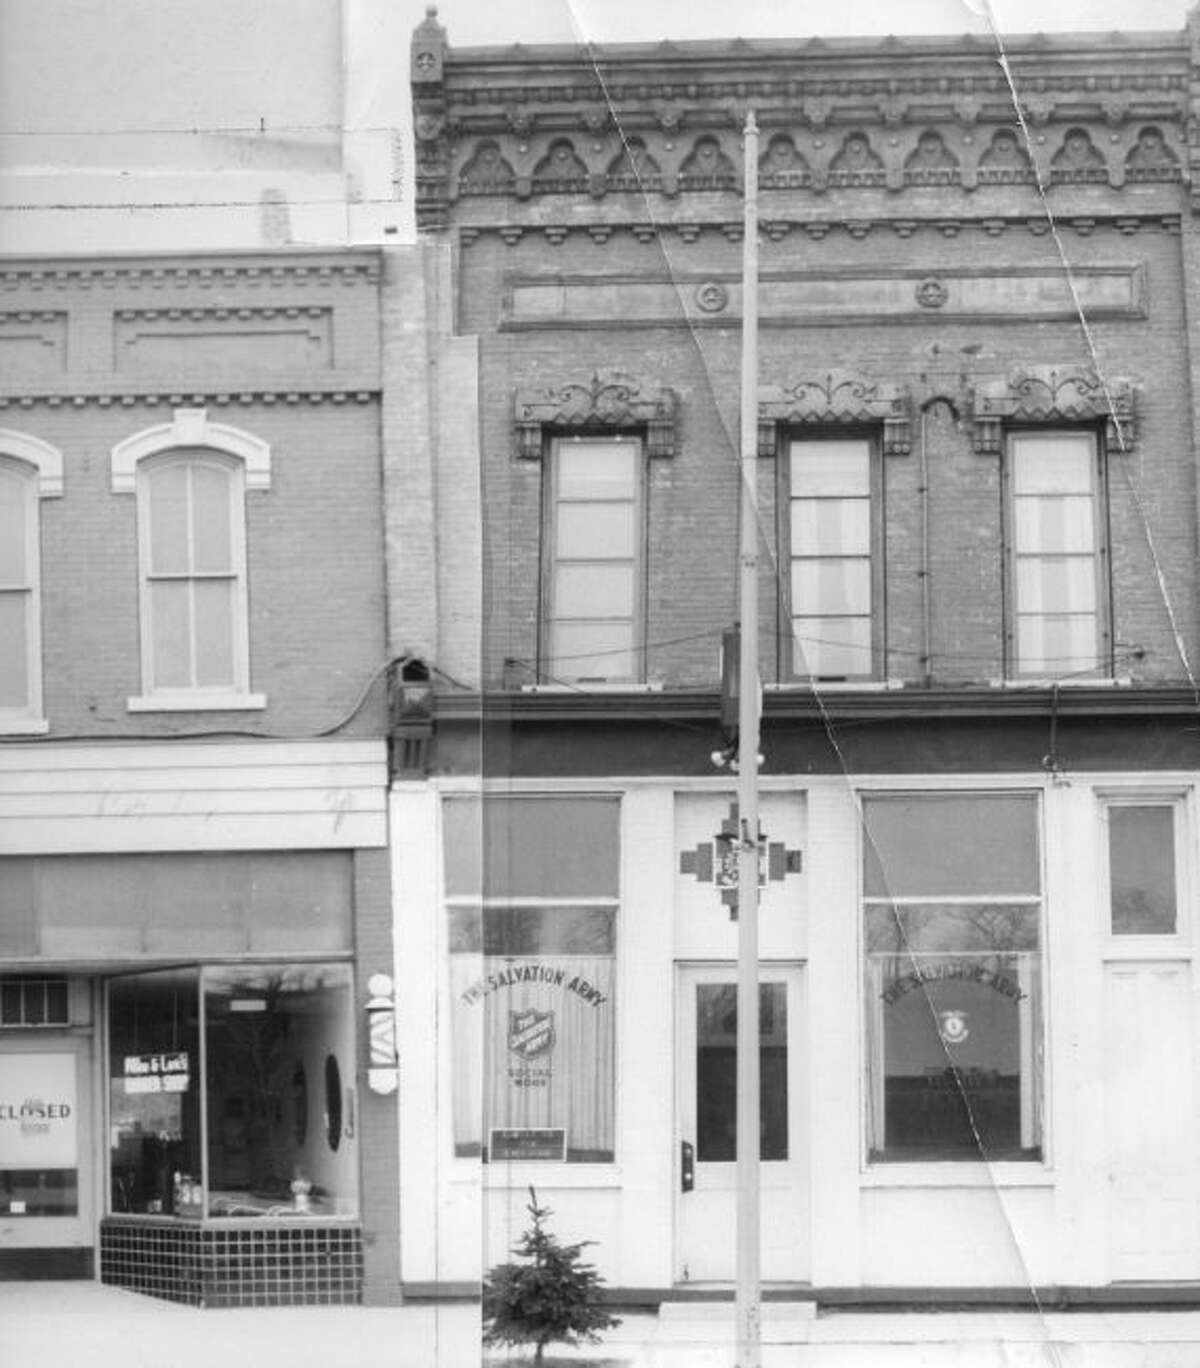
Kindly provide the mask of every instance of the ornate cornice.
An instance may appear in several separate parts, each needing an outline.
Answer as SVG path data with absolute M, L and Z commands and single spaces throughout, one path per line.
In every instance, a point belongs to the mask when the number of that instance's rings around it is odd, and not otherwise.
M 673 457 L 676 449 L 676 396 L 672 389 L 653 386 L 634 377 L 614 373 L 596 374 L 587 382 L 572 382 L 550 390 L 517 390 L 514 405 L 517 456 L 527 459 L 541 459 L 544 447 L 544 435 L 575 435 L 590 431 L 609 431 L 634 428 L 646 430 L 646 454 L 652 457 Z
M 26 390 L 20 393 L 0 394 L 0 409 L 29 409 L 42 406 L 51 408 L 95 406 L 101 408 L 117 407 L 164 406 L 175 408 L 184 406 L 321 405 L 368 404 L 379 397 L 379 389 L 356 389 L 319 390 L 263 389 L 228 391 L 107 390 L 102 392 L 58 392 Z
M 973 443 L 976 453 L 999 454 L 1003 448 L 1005 426 L 1014 424 L 1105 423 L 1109 452 L 1129 452 L 1136 441 L 1135 405 L 1136 388 L 1128 378 L 1101 379 L 1092 368 L 1071 364 L 1060 366 L 1027 367 L 1006 377 L 977 381 L 972 395 Z
M 432 12 L 413 37 L 413 77 L 418 225 L 431 231 L 447 227 L 457 204 L 497 197 L 519 202 L 569 196 L 592 201 L 633 194 L 665 202 L 699 193 L 738 196 L 741 179 L 740 129 L 745 108 L 754 106 L 761 131 L 763 212 L 773 200 L 878 191 L 909 197 L 937 190 L 949 200 L 992 188 L 1044 185 L 1053 194 L 1088 187 L 1200 181 L 1199 97 L 1194 99 L 1185 34 L 1009 38 L 1006 51 L 1033 146 L 1025 148 L 1008 82 L 998 66 L 994 44 L 983 38 L 827 42 L 629 45 L 575 49 L 527 47 L 454 51 Z
M 760 386 L 758 393 L 758 451 L 761 456 L 776 455 L 780 428 L 811 426 L 882 426 L 884 453 L 891 455 L 907 454 L 911 449 L 911 400 L 907 391 L 898 384 L 876 381 L 855 372 L 836 370 L 815 376 L 799 378 L 783 386 Z
M 146 261 L 73 263 L 33 262 L 13 264 L 11 260 L 0 269 L 0 291 L 95 288 L 164 290 L 172 288 L 277 287 L 348 285 L 377 282 L 381 276 L 377 257 L 360 257 L 356 260 L 292 261 L 226 263 L 194 261 L 187 264 Z

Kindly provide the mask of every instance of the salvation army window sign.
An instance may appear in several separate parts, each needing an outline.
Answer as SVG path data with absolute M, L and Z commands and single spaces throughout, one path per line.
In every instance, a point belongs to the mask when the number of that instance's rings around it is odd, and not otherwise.
M 76 1056 L 72 1053 L 0 1054 L 0 1169 L 72 1169 L 78 1165 L 78 1110 Z
M 490 1159 L 553 1158 L 579 1162 L 611 1162 L 614 1140 L 614 957 L 610 955 L 482 957 L 452 956 L 455 1001 L 456 1083 L 465 1083 L 456 1105 L 456 1142 L 460 1153 L 485 1136 L 492 1141 Z M 483 1117 L 471 1106 L 473 1089 L 482 1102 Z

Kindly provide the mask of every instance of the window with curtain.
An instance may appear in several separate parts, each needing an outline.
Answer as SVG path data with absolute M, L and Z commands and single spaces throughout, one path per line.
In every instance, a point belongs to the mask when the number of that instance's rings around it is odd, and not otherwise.
M 454 1152 L 464 1156 L 481 1154 L 492 1163 L 525 1159 L 611 1163 L 615 1152 L 615 1037 L 619 802 L 614 798 L 557 796 L 446 799 L 443 810 L 454 1045 Z
M 1109 673 L 1105 596 L 1101 575 L 1104 520 L 1101 511 L 1102 489 L 1095 436 L 1087 431 L 1015 433 L 1008 439 L 1012 526 L 1011 545 L 1014 616 L 1012 630 L 1015 668 L 1018 675 L 1052 678 L 1082 677 Z
M 249 687 L 244 514 L 244 474 L 241 462 L 216 452 L 191 449 L 140 461 L 137 480 L 142 600 L 142 656 L 145 695 L 245 694 Z
M 829 679 L 869 678 L 875 673 L 873 515 L 871 443 L 864 439 L 801 439 L 791 442 L 788 455 L 787 525 L 790 567 L 790 621 L 794 674 L 800 678 Z
M 24 462 L 0 457 L 0 731 L 5 723 L 36 719 L 41 715 L 40 579 L 39 574 L 38 471 Z
M 1043 1030 L 1038 804 L 1033 794 L 864 794 L 864 939 L 867 1142 L 870 1161 L 1035 1160 L 1042 1158 Z
M 550 474 L 551 484 L 545 656 L 543 673 L 552 680 L 624 682 L 639 680 L 643 666 L 639 650 L 642 543 L 641 530 L 642 443 L 638 438 L 614 437 L 561 439 L 554 444 Z

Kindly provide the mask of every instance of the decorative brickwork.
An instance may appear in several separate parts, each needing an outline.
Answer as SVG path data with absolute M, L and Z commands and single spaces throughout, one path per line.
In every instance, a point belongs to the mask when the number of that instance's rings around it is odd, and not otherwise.
M 779 428 L 811 426 L 882 426 L 885 454 L 907 454 L 911 448 L 910 400 L 902 388 L 896 384 L 876 382 L 850 372 L 833 371 L 825 374 L 797 380 L 785 386 L 761 386 L 759 392 L 759 455 L 772 456 L 777 452 Z
M 574 382 L 549 391 L 519 391 L 514 402 L 518 455 L 527 459 L 539 459 L 543 452 L 543 429 L 557 435 L 626 428 L 646 428 L 648 456 L 673 456 L 675 449 L 676 395 L 669 389 L 654 389 L 628 377 L 596 374 L 589 383 Z
M 1007 379 L 982 379 L 974 389 L 974 449 L 981 453 L 999 453 L 1003 447 L 1003 430 L 1005 423 L 1047 423 L 1074 424 L 1105 421 L 1110 452 L 1132 451 L 1135 441 L 1135 388 L 1129 380 L 1113 378 L 1104 381 L 1092 370 L 1082 366 L 1068 364 L 1057 367 L 1030 367 L 1015 372 Z

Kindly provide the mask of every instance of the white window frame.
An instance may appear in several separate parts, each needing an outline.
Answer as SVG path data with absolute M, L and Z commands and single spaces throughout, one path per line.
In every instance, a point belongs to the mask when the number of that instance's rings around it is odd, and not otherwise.
M 601 432 L 594 434 L 553 438 L 549 454 L 544 523 L 545 546 L 543 560 L 542 631 L 539 677 L 546 682 L 581 688 L 639 688 L 646 674 L 645 632 L 646 558 L 646 447 L 641 435 L 617 432 Z M 631 628 L 630 671 L 598 676 L 572 674 L 570 659 L 555 656 L 557 630 L 560 622 L 555 599 L 555 584 L 560 560 L 556 547 L 560 504 L 560 451 L 579 445 L 598 445 L 632 447 L 635 453 L 634 485 L 632 502 L 633 530 Z M 586 564 L 589 558 L 562 557 L 562 561 Z M 597 564 L 618 564 L 616 559 Z M 607 502 L 600 499 L 579 502 Z
M 45 498 L 62 497 L 64 485 L 62 452 L 45 441 L 17 431 L 0 428 L 0 462 L 24 483 L 27 507 L 26 528 L 26 564 L 28 568 L 28 601 L 26 609 L 27 701 L 23 707 L 0 708 L 0 735 L 40 735 L 49 732 L 49 724 L 44 712 L 43 688 L 41 534 L 40 501 Z
M 778 495 L 780 539 L 787 552 L 781 558 L 787 565 L 783 609 L 780 615 L 781 651 L 781 677 L 789 682 L 847 688 L 881 681 L 884 640 L 882 610 L 884 599 L 882 579 L 882 550 L 883 466 L 878 442 L 871 435 L 859 432 L 849 434 L 823 431 L 811 434 L 792 433 L 786 440 L 786 448 L 780 463 L 782 477 Z M 793 503 L 805 497 L 795 495 L 793 476 L 794 453 L 805 446 L 818 444 L 865 448 L 867 463 L 867 491 L 866 495 L 807 496 L 809 502 L 857 499 L 867 504 L 868 532 L 867 566 L 869 605 L 865 616 L 868 622 L 870 660 L 866 670 L 844 675 L 824 675 L 798 670 L 796 656 L 797 607 L 792 589 L 793 569 L 799 561 L 864 559 L 863 555 L 808 554 L 794 543 L 791 527 Z M 832 615 L 806 614 L 811 617 Z
M 1194 920 L 1191 914 L 1193 875 L 1191 844 L 1194 827 L 1192 795 L 1182 787 L 1140 786 L 1126 789 L 1108 788 L 1096 792 L 1099 846 L 1097 902 L 1101 943 L 1105 959 L 1188 958 L 1193 952 Z M 1112 808 L 1167 807 L 1173 811 L 1174 862 L 1176 918 L 1174 931 L 1161 933 L 1115 933 L 1112 928 L 1111 889 L 1111 863 L 1108 816 Z
M 142 693 L 126 700 L 130 712 L 253 710 L 266 707 L 266 695 L 250 691 L 249 609 L 245 500 L 247 491 L 270 489 L 270 445 L 254 435 L 227 425 L 210 422 L 205 409 L 178 409 L 170 423 L 147 429 L 119 443 L 111 453 L 111 488 L 114 493 L 136 495 Z M 232 687 L 160 687 L 154 682 L 152 625 L 149 592 L 150 520 L 144 472 L 168 462 L 202 461 L 230 470 L 231 560 L 236 583 L 234 615 L 234 677 Z
M 864 1187 L 938 1187 L 953 1188 L 993 1186 L 1036 1187 L 1050 1184 L 1053 1167 L 1051 1120 L 1050 987 L 1048 949 L 1047 833 L 1044 792 L 1021 782 L 996 787 L 967 781 L 960 783 L 939 782 L 900 787 L 865 785 L 856 791 L 857 936 L 856 947 L 861 999 L 859 1142 L 859 1180 Z M 1026 1098 L 1041 1122 L 1038 1159 L 954 1160 L 931 1158 L 886 1159 L 872 1158 L 869 1116 L 871 1085 L 867 1054 L 872 1029 L 884 1042 L 882 1019 L 870 1020 L 878 1009 L 866 993 L 866 910 L 871 904 L 884 902 L 897 907 L 913 904 L 958 905 L 972 900 L 1037 908 L 1039 964 L 1042 996 L 1040 1032 L 1028 1034 L 1022 1046 L 1022 1107 Z M 1039 891 L 1036 895 L 966 896 L 905 895 L 883 898 L 868 895 L 863 877 L 866 830 L 864 804 L 872 799 L 909 796 L 978 797 L 1021 796 L 1036 803 Z M 1033 1075 L 1025 1073 L 1025 1059 L 1040 1049 L 1042 1064 L 1040 1096 L 1032 1091 Z
M 1007 607 L 1005 629 L 1007 675 L 1011 683 L 1027 685 L 1033 683 L 1093 684 L 1113 680 L 1113 659 L 1108 545 L 1107 488 L 1104 450 L 1098 431 L 1089 427 L 1031 427 L 1012 430 L 1006 436 L 1003 468 Z M 1090 445 L 1090 458 L 1093 547 L 1090 553 L 1094 587 L 1095 666 L 1082 670 L 1051 670 L 1042 663 L 1036 668 L 1027 668 L 1021 659 L 1020 642 L 1021 597 L 1017 529 L 1016 449 L 1024 440 L 1049 440 L 1086 438 Z M 1044 552 L 1036 553 L 1041 559 L 1084 554 Z

